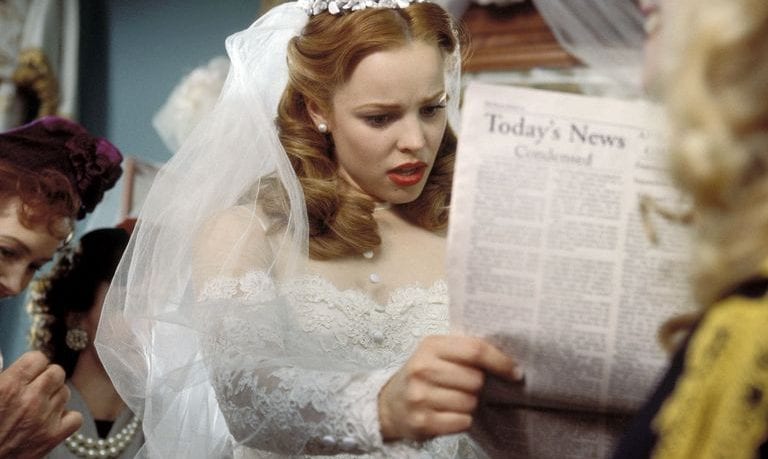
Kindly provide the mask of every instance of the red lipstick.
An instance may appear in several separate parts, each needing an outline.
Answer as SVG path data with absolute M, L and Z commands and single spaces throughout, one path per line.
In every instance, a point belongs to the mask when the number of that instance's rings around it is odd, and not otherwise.
M 428 165 L 420 161 L 415 162 L 401 164 L 397 167 L 387 171 L 388 178 L 395 184 L 399 186 L 412 186 L 418 184 L 424 176 Z

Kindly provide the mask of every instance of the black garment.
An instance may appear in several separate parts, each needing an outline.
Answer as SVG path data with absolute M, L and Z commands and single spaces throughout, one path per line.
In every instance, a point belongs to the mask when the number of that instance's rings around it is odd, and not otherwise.
M 657 436 L 651 428 L 651 423 L 665 401 L 673 391 L 677 381 L 682 372 L 686 344 L 675 355 L 664 377 L 658 385 L 654 393 L 641 409 L 630 424 L 626 432 L 621 438 L 614 455 L 614 459 L 649 458 L 657 441 Z
M 96 425 L 97 431 L 99 438 L 103 439 L 108 436 L 114 422 L 115 421 L 103 420 L 94 420 Z

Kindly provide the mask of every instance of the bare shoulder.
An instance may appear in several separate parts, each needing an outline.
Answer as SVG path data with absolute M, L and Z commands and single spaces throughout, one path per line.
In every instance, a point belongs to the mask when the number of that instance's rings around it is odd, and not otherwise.
M 250 270 L 257 269 L 271 259 L 272 253 L 271 246 L 267 232 L 268 226 L 267 218 L 259 208 L 255 206 L 238 205 L 227 208 L 210 216 L 202 226 L 195 241 L 194 260 L 196 271 L 219 275 L 240 275 Z
M 209 237 L 217 237 L 221 235 L 231 234 L 241 236 L 245 233 L 257 232 L 263 235 L 266 231 L 267 225 L 267 219 L 263 211 L 257 206 L 236 205 L 222 210 L 210 216 L 205 222 L 201 231 L 201 235 Z

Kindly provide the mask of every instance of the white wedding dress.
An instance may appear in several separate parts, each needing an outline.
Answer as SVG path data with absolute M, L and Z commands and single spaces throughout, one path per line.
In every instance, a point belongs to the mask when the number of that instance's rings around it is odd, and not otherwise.
M 109 290 L 95 342 L 101 358 L 124 401 L 142 418 L 146 442 L 143 457 L 161 458 L 280 457 L 347 455 L 378 457 L 473 458 L 482 455 L 466 435 L 447 436 L 421 443 L 382 442 L 378 419 L 378 393 L 389 378 L 406 361 L 424 335 L 448 332 L 448 298 L 444 281 L 445 237 L 405 223 L 388 208 L 374 213 L 382 241 L 370 258 L 361 256 L 323 261 L 307 260 L 307 244 L 313 230 L 307 219 L 303 189 L 275 128 L 278 103 L 288 81 L 287 42 L 300 34 L 309 19 L 301 4 L 290 2 L 272 8 L 250 27 L 229 37 L 226 44 L 232 67 L 211 115 L 205 116 L 158 175 L 143 205 L 137 226 Z M 273 234 L 253 202 L 271 203 L 257 194 L 274 178 L 285 193 L 282 209 L 286 222 L 285 232 Z M 456 130 L 461 87 L 459 49 L 446 60 L 447 114 Z
M 448 291 L 443 279 L 444 237 L 404 223 L 389 210 L 375 212 L 382 240 L 382 247 L 362 258 L 310 262 L 307 270 L 299 276 L 276 281 L 262 269 L 230 269 L 232 275 L 207 276 L 199 296 L 210 338 L 204 346 L 219 405 L 237 445 L 236 457 L 306 457 L 316 455 L 341 455 L 336 457 L 377 457 L 462 458 L 483 457 L 482 451 L 465 435 L 451 435 L 420 443 L 402 441 L 383 443 L 379 430 L 377 399 L 381 387 L 407 360 L 423 336 L 448 333 Z M 244 227 L 253 228 L 251 211 L 238 208 L 216 221 L 200 253 L 221 272 L 216 247 L 230 237 L 242 240 Z M 263 249 L 250 248 L 252 254 Z

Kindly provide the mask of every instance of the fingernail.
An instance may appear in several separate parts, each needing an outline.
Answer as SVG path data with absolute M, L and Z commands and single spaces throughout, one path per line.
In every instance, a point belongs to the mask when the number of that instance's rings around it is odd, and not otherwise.
M 516 366 L 513 370 L 512 375 L 514 380 L 517 381 L 521 381 L 523 380 L 525 376 L 525 372 L 523 368 L 519 366 Z

